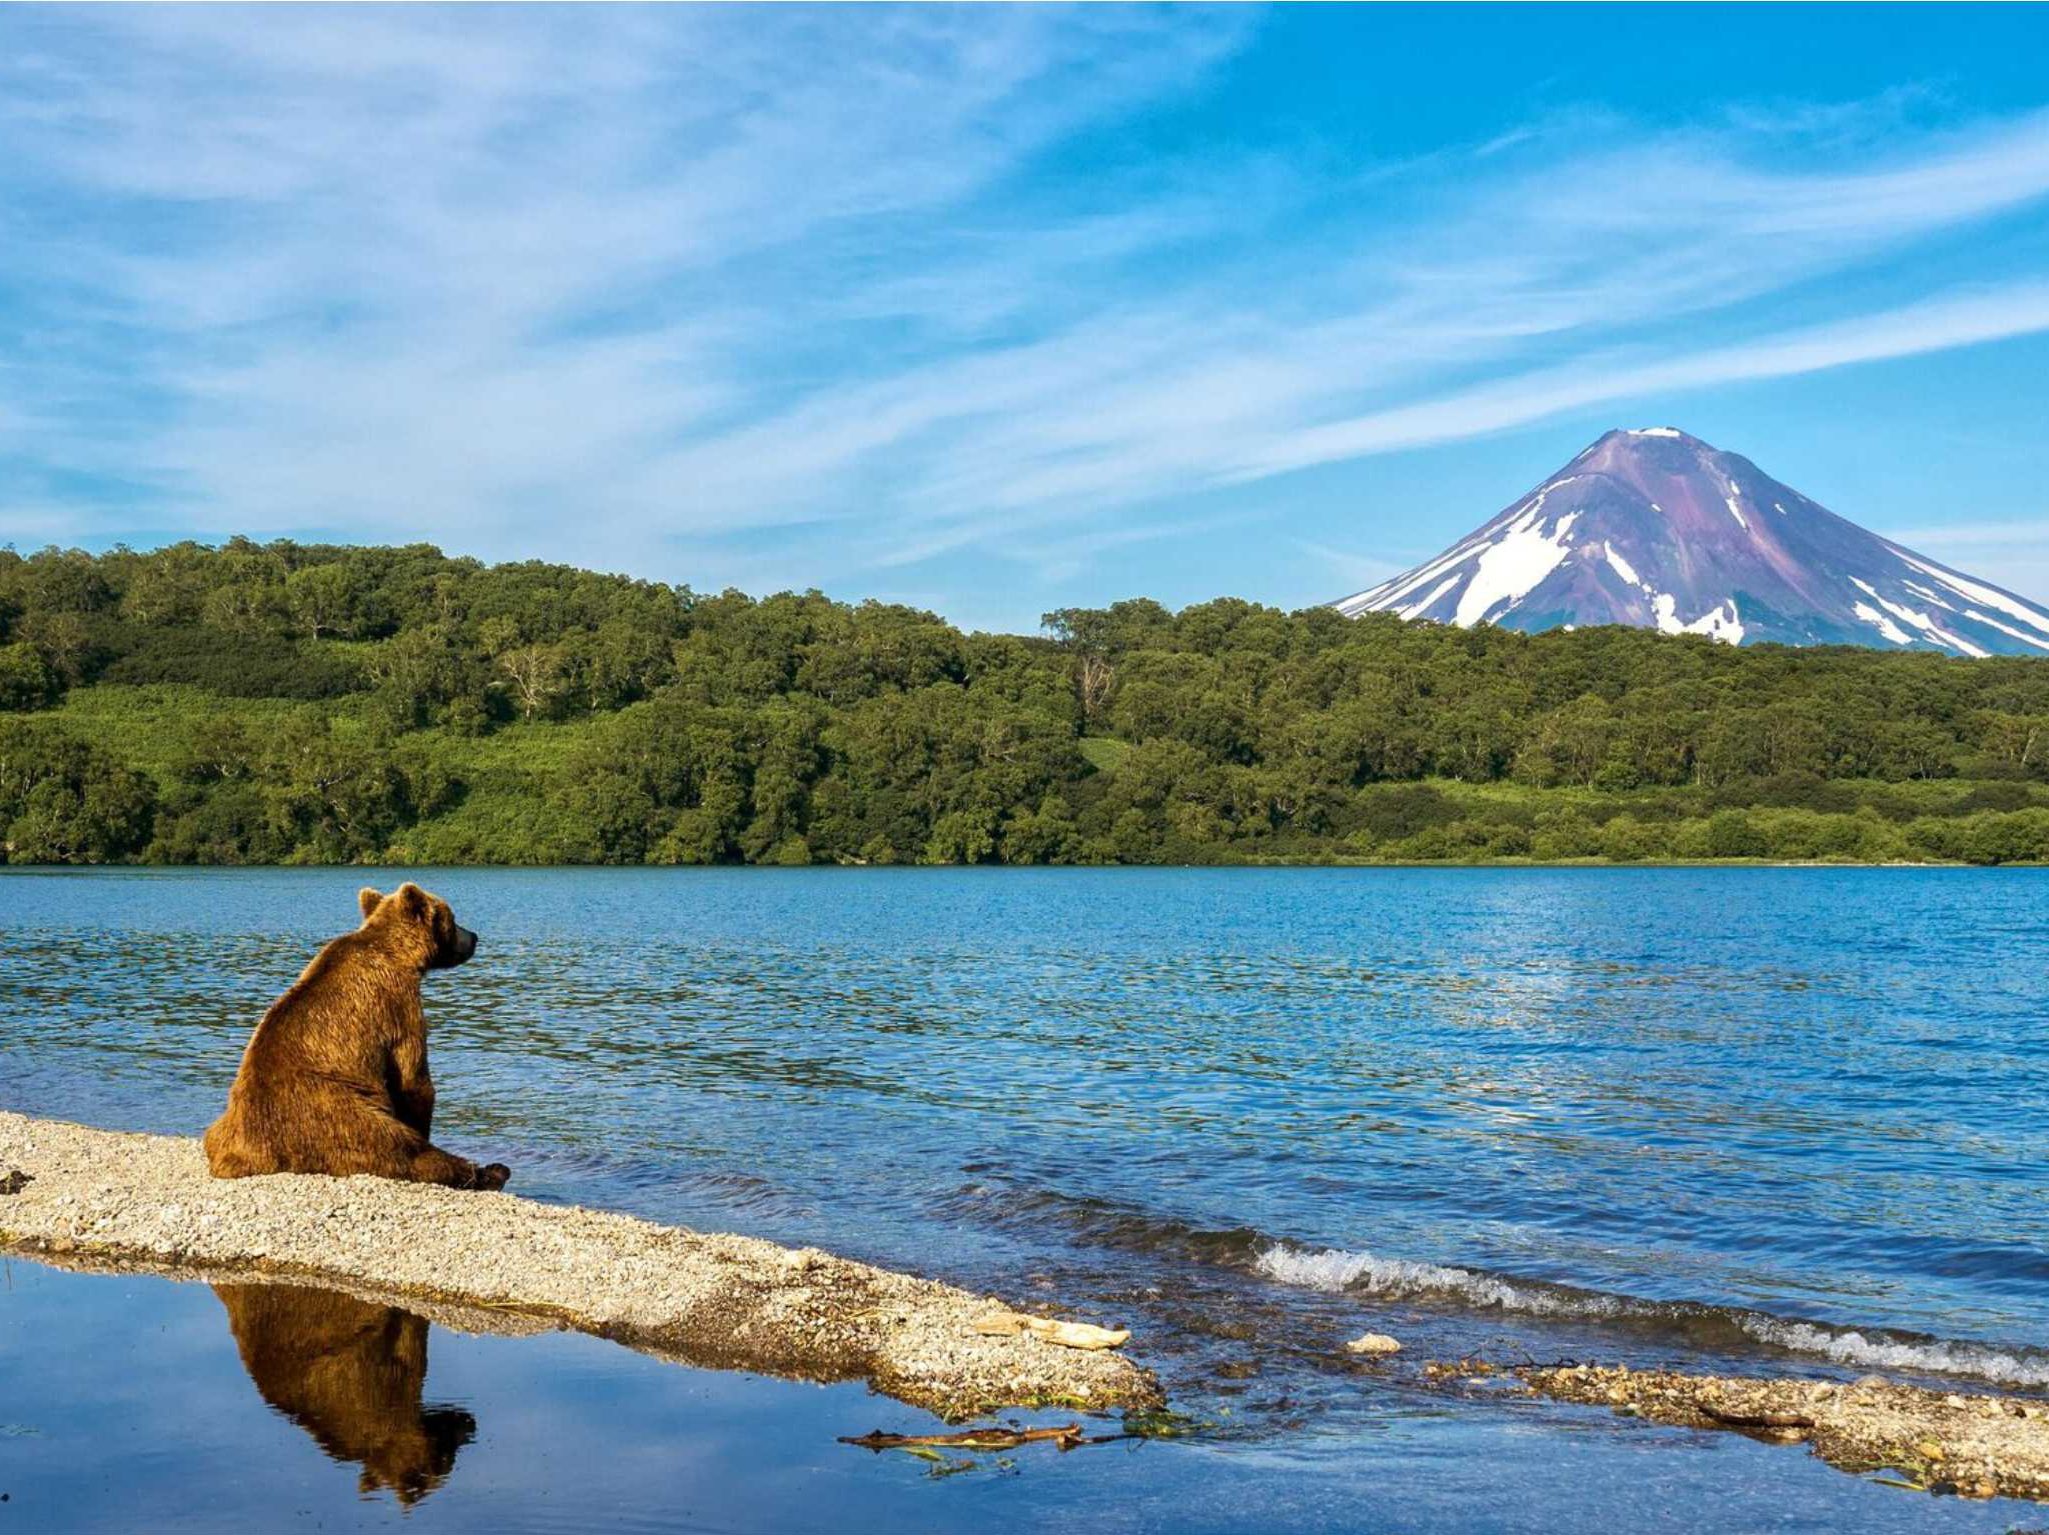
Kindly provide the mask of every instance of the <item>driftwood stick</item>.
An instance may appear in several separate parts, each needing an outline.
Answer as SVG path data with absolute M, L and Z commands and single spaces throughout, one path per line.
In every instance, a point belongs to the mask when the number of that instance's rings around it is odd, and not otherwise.
M 1774 1411 L 1750 1414 L 1729 1412 L 1703 1403 L 1698 1405 L 1698 1410 L 1705 1416 L 1718 1423 L 1734 1427 L 1788 1429 L 1810 1429 L 1816 1426 L 1812 1417 L 1796 1413 Z
M 1053 1442 L 1063 1451 L 1085 1442 L 1081 1423 L 1044 1428 L 1012 1428 L 994 1425 L 947 1433 L 906 1435 L 877 1431 L 858 1437 L 841 1437 L 839 1442 L 877 1451 L 905 1448 L 948 1448 L 972 1450 L 1012 1449 L 1031 1442 Z

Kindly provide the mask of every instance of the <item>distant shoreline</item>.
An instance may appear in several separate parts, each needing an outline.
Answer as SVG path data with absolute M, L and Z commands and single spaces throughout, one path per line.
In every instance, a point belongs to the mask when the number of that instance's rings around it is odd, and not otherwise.
M 1351 869 L 1392 870 L 1665 870 L 1740 869 L 2029 871 L 2049 868 L 2049 861 L 2014 861 L 1992 864 L 1930 860 L 1769 859 L 1765 858 L 1618 860 L 1595 858 L 1544 860 L 1521 858 L 1446 860 L 1384 860 L 1333 857 L 1316 859 L 1157 863 L 1088 863 L 1013 865 L 998 863 L 821 863 L 795 866 L 741 863 L 697 864 L 522 863 L 496 862 L 378 862 L 201 864 L 164 862 L 0 864 L 0 876 L 167 871 L 235 872 L 239 870 L 275 872 L 357 869 L 367 873 L 431 870 L 480 870 L 554 873 L 591 871 L 704 874 L 709 872 L 792 873 L 884 872 L 898 874 L 975 871 L 1025 875 L 1071 872 L 1209 871 Z
M 0 853 L 18 862 L 396 866 L 957 864 L 1086 865 L 1818 862 L 2049 863 L 2049 654 L 1961 659 L 1915 650 L 1727 644 L 1621 626 L 1526 632 L 1218 599 L 1173 610 L 1146 598 L 1045 614 L 1043 635 L 973 634 L 911 607 L 785 592 L 758 600 L 533 564 L 487 567 L 434 550 L 240 542 L 221 547 L 0 554 Z

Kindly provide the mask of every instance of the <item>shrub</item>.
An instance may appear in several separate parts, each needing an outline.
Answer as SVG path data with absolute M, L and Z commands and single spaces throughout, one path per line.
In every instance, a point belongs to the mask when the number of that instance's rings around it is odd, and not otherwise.
M 1370 788 L 1356 796 L 1355 826 L 1371 842 L 1387 842 L 1409 837 L 1429 827 L 1440 826 L 1458 818 L 1458 809 L 1441 790 L 1425 785 L 1402 785 Z
M 2049 861 L 2049 810 L 2031 809 L 2008 813 L 1986 812 L 1971 816 L 1963 822 L 1962 853 L 1969 862 L 1983 864 Z
M 1707 819 L 1705 831 L 1706 856 L 1717 858 L 1737 858 L 1769 856 L 1772 850 L 1762 829 L 1746 812 L 1738 810 L 1720 810 Z
M 1660 857 L 1665 843 L 1656 829 L 1645 825 L 1633 816 L 1625 813 L 1613 817 L 1602 826 L 1599 833 L 1599 847 L 1602 855 L 1617 862 L 1631 862 Z
M 1568 809 L 1539 814 L 1531 843 L 1531 852 L 1540 860 L 1552 861 L 1602 856 L 1603 851 L 1602 832 L 1590 819 L 1575 810 Z
M 24 642 L 0 646 L 0 712 L 24 712 L 48 707 L 59 701 L 62 691 L 59 680 L 35 647 Z
M 334 698 L 362 690 L 368 684 L 360 667 L 344 653 L 277 639 L 256 639 L 205 626 L 129 629 L 122 653 L 104 669 L 99 680 L 120 684 L 183 683 L 227 697 L 268 697 L 313 700 Z

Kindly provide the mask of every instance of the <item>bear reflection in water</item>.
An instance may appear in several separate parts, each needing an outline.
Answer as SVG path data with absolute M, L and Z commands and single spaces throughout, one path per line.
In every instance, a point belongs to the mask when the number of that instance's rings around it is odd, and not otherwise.
M 468 1411 L 452 1406 L 423 1407 L 428 1323 L 415 1314 L 330 1291 L 285 1285 L 214 1285 L 213 1289 L 226 1308 L 243 1363 L 265 1402 L 307 1431 L 330 1457 L 362 1465 L 358 1491 L 366 1494 L 388 1487 L 402 1506 L 410 1507 L 447 1479 L 459 1449 L 474 1438 L 475 1420 Z

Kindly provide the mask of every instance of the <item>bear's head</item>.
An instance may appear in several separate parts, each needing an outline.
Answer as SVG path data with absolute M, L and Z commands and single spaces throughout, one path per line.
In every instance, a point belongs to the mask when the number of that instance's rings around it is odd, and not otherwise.
M 368 887 L 358 893 L 364 929 L 376 928 L 423 968 L 449 968 L 471 959 L 477 945 L 477 933 L 456 924 L 448 903 L 408 881 L 387 897 Z

